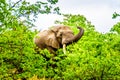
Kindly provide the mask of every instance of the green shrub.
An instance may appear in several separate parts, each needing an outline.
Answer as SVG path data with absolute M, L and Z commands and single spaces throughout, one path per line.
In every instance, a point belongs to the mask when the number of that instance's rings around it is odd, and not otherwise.
M 72 26 L 80 26 L 84 28 L 85 32 L 83 36 L 79 41 L 68 46 L 67 47 L 67 53 L 68 54 L 64 55 L 62 49 L 59 49 L 56 53 L 58 54 L 55 56 L 47 51 L 49 50 L 41 50 L 36 51 L 33 49 L 37 48 L 33 42 L 33 38 L 36 33 L 36 32 L 29 30 L 30 29 L 23 25 L 19 25 L 15 27 L 17 28 L 6 30 L 0 33 L 0 78 L 3 80 L 25 79 L 34 79 L 32 78 L 42 79 L 69 80 L 97 80 L 95 79 L 102 80 L 116 80 L 120 79 L 120 45 L 119 47 L 120 41 L 120 35 L 112 32 L 104 34 L 100 33 L 96 31 L 95 30 L 93 25 L 91 25 L 89 21 L 87 21 L 85 17 L 80 15 L 65 15 L 65 20 L 62 22 L 58 22 L 65 25 L 68 25 L 72 27 L 75 34 L 78 32 L 77 28 Z

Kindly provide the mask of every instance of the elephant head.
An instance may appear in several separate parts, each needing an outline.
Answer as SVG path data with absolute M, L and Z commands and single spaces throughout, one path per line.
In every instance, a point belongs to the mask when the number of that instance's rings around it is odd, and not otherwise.
M 76 35 L 74 35 L 72 29 L 71 31 L 70 27 L 66 26 L 56 26 L 54 27 L 49 30 L 48 30 L 38 33 L 34 40 L 35 44 L 40 48 L 42 49 L 46 48 L 51 52 L 53 52 L 58 49 L 63 47 L 63 52 L 66 53 L 65 47 L 67 47 L 65 46 L 74 42 L 77 42 L 82 36 L 84 32 L 84 30 L 80 27 L 76 27 L 79 29 L 79 33 Z

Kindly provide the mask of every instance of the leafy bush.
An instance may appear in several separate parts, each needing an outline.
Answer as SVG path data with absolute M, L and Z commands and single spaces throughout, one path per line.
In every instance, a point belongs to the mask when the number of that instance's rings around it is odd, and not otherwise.
M 81 26 L 85 31 L 84 36 L 76 43 L 70 44 L 72 45 L 67 46 L 67 54 L 65 55 L 63 54 L 62 49 L 60 49 L 56 52 L 57 54 L 58 55 L 54 56 L 47 51 L 46 49 L 41 51 L 38 50 L 37 52 L 34 50 L 36 47 L 33 42 L 33 38 L 36 33 L 35 31 L 31 31 L 28 27 L 23 24 L 16 25 L 15 27 L 8 30 L 4 30 L 4 31 L 0 33 L 0 68 L 0 78 L 4 80 L 21 79 L 49 79 L 53 79 L 62 80 L 60 79 L 67 80 L 74 80 L 78 79 L 87 80 L 92 79 L 90 80 L 99 79 L 99 80 L 104 79 L 102 80 L 110 79 L 114 80 L 115 79 L 120 79 L 120 35 L 115 33 L 114 32 L 119 28 L 115 28 L 114 31 L 104 34 L 97 32 L 94 27 L 83 15 L 64 15 L 65 18 L 63 22 L 56 21 L 59 23 L 71 26 L 75 34 L 79 32 L 75 26 Z
M 36 3 L 32 4 L 24 0 L 20 0 L 16 2 L 12 2 L 11 0 L 1 0 L 0 3 L 0 16 L 1 14 L 0 21 L 0 80 L 15 80 L 20 78 L 23 79 L 31 77 L 35 74 L 41 77 L 43 77 L 46 73 L 47 72 L 42 72 L 46 70 L 44 67 L 47 65 L 46 57 L 45 59 L 41 54 L 37 54 L 34 49 L 35 49 L 35 46 L 33 42 L 33 38 L 36 32 L 30 30 L 33 25 L 32 23 L 40 12 L 41 14 L 50 13 L 55 13 L 59 14 L 59 7 L 53 6 L 54 5 L 59 1 L 55 0 L 57 1 L 49 1 L 45 2 L 37 1 Z M 26 19 L 24 21 L 20 21 L 20 18 L 23 17 Z M 47 56 L 48 51 L 44 51 L 41 53 L 46 53 Z M 33 16 L 33 19 L 31 19 L 31 16 Z M 41 75 L 39 74 L 40 72 L 41 74 Z M 52 6 L 49 6 L 50 5 Z
M 86 18 L 81 18 L 81 16 L 80 15 L 76 15 L 70 16 L 72 15 L 67 15 L 67 20 L 66 18 L 64 22 L 61 22 L 66 25 L 76 26 L 77 25 L 81 26 L 85 29 L 85 33 L 81 40 L 80 40 L 76 43 L 67 47 L 68 48 L 67 52 L 69 56 L 65 59 L 68 59 L 64 61 L 68 62 L 67 61 L 71 62 L 69 64 L 69 66 L 67 63 L 66 71 L 63 71 L 64 75 L 64 79 L 99 79 L 120 79 L 120 62 L 119 64 L 120 58 L 119 54 L 120 50 L 119 51 L 120 47 L 119 45 L 120 41 L 120 36 L 119 34 L 115 34 L 111 32 L 111 33 L 102 34 L 98 32 L 95 31 L 94 26 L 91 25 L 89 21 L 85 20 L 84 22 L 80 22 L 79 20 L 83 20 Z M 76 22 L 73 22 L 73 20 L 76 20 Z M 69 21 L 71 21 L 70 22 L 66 22 Z M 118 30 L 119 29 L 115 30 L 118 31 Z M 71 22 L 72 21 L 72 24 Z

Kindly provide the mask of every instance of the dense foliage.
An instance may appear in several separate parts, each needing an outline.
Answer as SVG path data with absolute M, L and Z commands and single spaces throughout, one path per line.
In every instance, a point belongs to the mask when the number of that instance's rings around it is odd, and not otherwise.
M 35 51 L 36 47 L 33 42 L 33 38 L 37 31 L 31 31 L 30 29 L 30 25 L 27 24 L 21 21 L 17 17 L 13 15 L 11 10 L 7 10 L 9 7 L 5 0 L 1 0 L 3 1 L 0 1 L 0 10 L 1 8 L 0 14 L 4 13 L 4 14 L 0 19 L 0 79 L 5 80 L 9 80 L 24 79 L 22 80 L 29 79 L 34 80 L 41 79 L 48 80 L 46 79 L 69 80 L 81 80 L 79 79 L 86 80 L 92 80 L 96 79 L 101 80 L 119 80 L 120 78 L 120 22 L 116 23 L 110 31 L 110 32 L 103 34 L 96 31 L 94 25 L 93 25 L 82 15 L 64 15 L 64 20 L 63 22 L 57 21 L 55 22 L 62 24 L 70 26 L 73 30 L 75 34 L 78 33 L 76 26 L 81 26 L 85 31 L 84 36 L 76 43 L 70 44 L 72 45 L 67 46 L 67 55 L 63 54 L 62 49 L 60 49 L 56 52 L 57 56 L 54 56 L 47 51 L 46 49 L 41 51 Z M 54 2 L 50 4 L 55 4 L 57 0 L 47 0 L 50 1 L 48 2 L 52 1 Z
M 115 32 L 120 30 L 118 29 L 120 28 L 115 28 L 120 26 L 118 22 L 111 30 L 111 32 L 104 34 L 100 33 L 96 31 L 95 30 L 93 25 L 91 25 L 89 21 L 87 21 L 85 17 L 81 15 L 64 15 L 65 17 L 64 21 L 59 23 L 71 26 L 76 34 L 78 32 L 75 26 L 79 26 L 79 25 L 83 27 L 85 31 L 84 35 L 81 40 L 80 39 L 77 43 L 73 43 L 72 45 L 67 46 L 67 53 L 68 54 L 64 55 L 61 49 L 57 51 L 57 56 L 53 57 L 47 50 L 44 50 L 39 52 L 35 52 L 34 50 L 35 46 L 33 42 L 33 36 L 34 36 L 36 32 L 31 31 L 23 25 L 22 24 L 17 27 L 16 30 L 9 30 L 1 33 L 0 40 L 0 62 L 1 66 L 0 71 L 0 77 L 3 79 L 17 79 L 22 78 L 20 79 L 28 78 L 32 78 L 30 77 L 36 78 L 35 76 L 40 79 L 40 78 L 51 79 L 69 79 L 67 80 L 74 79 L 120 79 L 120 37 L 119 32 L 117 33 Z
M 85 29 L 85 33 L 81 40 L 79 40 L 79 42 L 69 46 L 67 51 L 69 55 L 67 56 L 70 56 L 66 58 L 66 64 L 69 60 L 69 66 L 68 64 L 65 71 L 63 71 L 63 72 L 66 77 L 64 78 L 67 79 L 101 79 L 120 79 L 120 44 L 120 37 L 119 33 L 120 27 L 119 29 L 120 25 L 118 22 L 116 25 L 115 24 L 111 30 L 111 32 L 104 34 L 98 33 L 100 32 L 95 31 L 94 26 L 91 25 L 83 16 L 77 15 L 66 15 L 67 18 L 62 23 L 66 25 L 75 26 L 81 26 Z M 70 73 L 72 74 L 69 74 Z

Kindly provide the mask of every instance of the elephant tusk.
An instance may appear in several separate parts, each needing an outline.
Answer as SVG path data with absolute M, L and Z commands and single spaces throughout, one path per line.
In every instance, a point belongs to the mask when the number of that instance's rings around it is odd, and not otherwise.
M 66 53 L 66 44 L 63 44 L 63 51 L 65 55 Z

